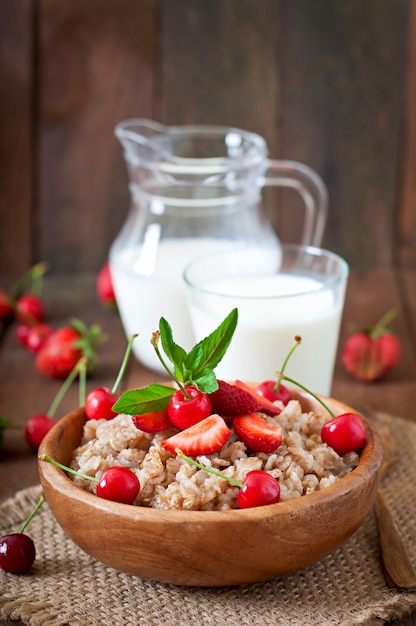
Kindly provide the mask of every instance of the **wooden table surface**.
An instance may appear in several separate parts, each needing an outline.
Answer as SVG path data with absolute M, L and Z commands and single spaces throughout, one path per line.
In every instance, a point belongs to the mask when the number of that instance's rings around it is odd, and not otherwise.
M 344 371 L 338 358 L 335 372 L 332 395 L 353 406 L 366 406 L 416 422 L 416 271 L 405 270 L 376 269 L 362 273 L 351 271 L 341 332 L 340 347 L 349 332 L 357 328 L 375 323 L 389 308 L 396 307 L 398 313 L 392 325 L 402 343 L 403 353 L 399 366 L 382 381 L 370 385 L 357 382 Z M 119 368 L 126 346 L 126 339 L 117 313 L 102 308 L 95 294 L 95 275 L 54 275 L 46 276 L 44 293 L 49 323 L 55 327 L 65 324 L 73 317 L 78 317 L 88 324 L 99 322 L 108 339 L 101 347 L 99 365 L 94 375 L 88 382 L 88 389 L 102 384 L 111 387 Z M 35 369 L 33 356 L 17 343 L 14 323 L 3 330 L 0 336 L 0 413 L 20 426 L 34 413 L 47 411 L 61 383 L 41 376 Z M 22 430 L 6 430 L 0 454 L 0 502 L 22 489 L 39 483 L 36 456 L 24 442 Z M 142 367 L 132 358 L 124 384 L 125 389 L 150 383 L 161 378 Z M 77 405 L 78 393 L 76 384 L 67 393 L 58 412 L 58 418 Z M 416 625 L 416 609 L 413 615 L 393 623 L 405 626 Z M 20 623 L 0 620 L 0 626 L 9 626 Z

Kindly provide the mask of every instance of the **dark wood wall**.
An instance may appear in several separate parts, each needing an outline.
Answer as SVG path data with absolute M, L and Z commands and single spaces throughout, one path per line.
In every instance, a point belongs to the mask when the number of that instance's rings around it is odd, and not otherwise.
M 323 245 L 345 256 L 354 267 L 416 267 L 416 3 L 410 0 L 151 0 L 0 0 L 0 274 L 19 274 L 36 261 L 45 260 L 57 271 L 98 270 L 129 209 L 127 178 L 121 150 L 112 132 L 117 121 L 134 116 L 152 118 L 167 123 L 217 123 L 237 126 L 260 133 L 267 139 L 271 157 L 300 160 L 315 169 L 327 183 L 331 207 Z M 297 237 L 300 215 L 296 198 L 289 195 L 272 199 L 267 208 L 283 240 Z

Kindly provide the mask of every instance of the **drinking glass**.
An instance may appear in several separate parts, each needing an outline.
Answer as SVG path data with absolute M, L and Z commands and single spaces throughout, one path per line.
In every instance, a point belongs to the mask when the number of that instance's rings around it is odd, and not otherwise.
M 215 370 L 218 378 L 229 380 L 261 381 L 275 378 L 298 335 L 302 340 L 289 359 L 285 372 L 289 376 L 316 393 L 330 395 L 349 269 L 345 260 L 330 251 L 315 247 L 283 243 L 281 246 L 247 246 L 198 257 L 186 266 L 184 275 L 189 309 L 196 340 L 200 340 L 212 332 L 233 308 L 238 308 L 238 322 L 236 331 L 226 354 Z

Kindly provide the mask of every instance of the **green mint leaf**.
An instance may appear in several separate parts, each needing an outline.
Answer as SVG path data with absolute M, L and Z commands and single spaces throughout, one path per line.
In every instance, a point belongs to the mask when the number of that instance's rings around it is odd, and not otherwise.
M 168 404 L 170 398 L 176 390 L 174 388 L 159 384 L 155 383 L 141 389 L 132 390 L 124 392 L 112 407 L 114 411 L 131 415 L 141 415 L 151 411 L 158 411 L 164 409 Z
M 213 370 L 209 369 L 205 369 L 198 374 L 199 375 L 192 380 L 192 384 L 196 386 L 200 391 L 207 394 L 212 393 L 218 389 L 218 382 Z
M 174 365 L 181 370 L 183 362 L 186 356 L 185 350 L 180 346 L 174 342 L 171 327 L 164 317 L 160 318 L 159 327 L 161 341 L 163 350 L 165 354 Z
M 193 377 L 193 381 L 197 379 L 200 373 L 208 369 L 214 370 L 223 357 L 230 343 L 236 328 L 238 320 L 238 310 L 235 308 L 212 333 L 202 340 L 190 351 L 186 357 L 185 364 L 187 370 L 192 371 Z

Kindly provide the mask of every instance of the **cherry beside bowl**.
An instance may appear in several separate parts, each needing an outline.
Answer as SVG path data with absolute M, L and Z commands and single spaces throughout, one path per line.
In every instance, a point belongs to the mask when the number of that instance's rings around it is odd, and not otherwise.
M 315 563 L 338 548 L 357 530 L 372 508 L 381 476 L 382 442 L 374 426 L 363 418 L 367 429 L 367 441 L 361 453 L 359 465 L 349 474 L 327 488 L 293 500 L 256 508 L 226 511 L 178 511 L 126 505 L 104 500 L 75 486 L 66 473 L 52 464 L 39 461 L 39 473 L 45 497 L 58 523 L 76 545 L 103 564 L 124 572 L 160 582 L 190 586 L 215 586 L 244 584 L 281 577 Z M 46 454 L 66 465 L 70 464 L 72 452 L 80 443 L 85 417 L 84 408 L 79 408 L 61 419 L 46 436 L 38 454 Z M 304 410 L 323 411 L 321 405 L 302 391 L 294 391 Z M 335 414 L 356 411 L 333 398 L 324 398 Z

